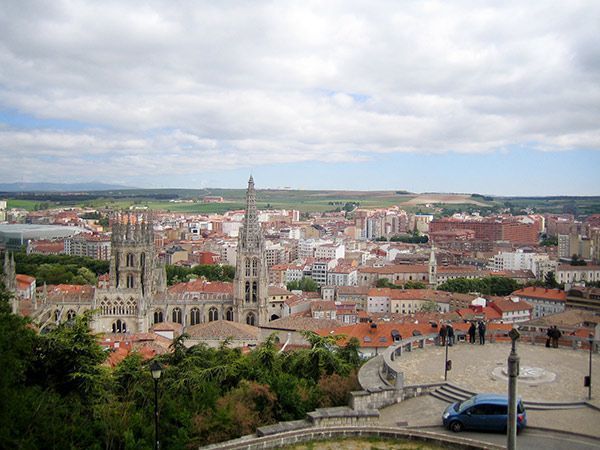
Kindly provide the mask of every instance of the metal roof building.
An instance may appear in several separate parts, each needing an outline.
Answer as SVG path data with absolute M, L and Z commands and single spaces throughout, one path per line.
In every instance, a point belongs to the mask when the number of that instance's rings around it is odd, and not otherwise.
M 55 239 L 63 239 L 86 231 L 85 229 L 77 227 L 72 227 L 56 225 L 19 224 L 18 224 L 0 224 L 0 244 L 11 250 L 18 250 L 30 240 L 44 239 L 48 240 Z

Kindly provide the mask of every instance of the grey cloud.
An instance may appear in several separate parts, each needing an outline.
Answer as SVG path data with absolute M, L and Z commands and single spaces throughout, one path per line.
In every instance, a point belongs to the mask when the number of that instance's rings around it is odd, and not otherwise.
M 0 132 L 0 157 L 16 149 L 29 163 L 48 151 L 72 165 L 102 154 L 114 173 L 127 174 L 127 165 L 161 172 L 166 165 L 184 172 L 211 167 L 229 167 L 299 161 L 362 160 L 377 152 L 486 152 L 530 142 L 541 150 L 599 149 L 600 98 L 598 52 L 600 3 L 591 0 L 579 2 L 466 1 L 448 2 L 269 2 L 63 1 L 45 2 L 8 0 L 0 3 L 0 107 L 38 118 L 82 122 L 90 127 L 78 133 L 57 129 L 5 129 Z M 14 170 L 23 170 L 24 163 L 8 159 Z M 204 159 L 202 167 L 192 163 L 193 157 Z

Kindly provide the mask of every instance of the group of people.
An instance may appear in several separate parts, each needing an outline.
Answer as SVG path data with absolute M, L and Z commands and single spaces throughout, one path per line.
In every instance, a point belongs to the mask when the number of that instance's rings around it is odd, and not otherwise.
M 439 341 L 441 346 L 445 346 L 447 341 L 447 346 L 453 346 L 455 339 L 455 334 L 454 329 L 451 323 L 446 324 L 441 324 L 439 331 Z
M 562 332 L 558 329 L 556 325 L 554 325 L 549 328 L 548 329 L 546 335 L 547 333 L 546 347 L 550 347 L 551 346 L 554 348 L 558 348 L 558 341 L 561 336 L 562 336 Z
M 479 338 L 479 344 L 484 346 L 485 342 L 486 326 L 485 322 L 480 320 L 476 324 L 473 320 L 470 325 L 468 332 L 469 338 L 470 343 L 474 344 L 476 340 L 476 335 L 478 332 Z M 453 327 L 451 323 L 445 324 L 441 323 L 439 331 L 439 344 L 442 346 L 452 346 L 455 342 L 455 332 Z
M 471 323 L 468 331 L 469 337 L 469 343 L 474 344 L 476 340 L 475 337 L 477 331 L 479 335 L 479 345 L 485 345 L 485 339 L 486 327 L 485 322 L 480 320 L 477 324 L 473 320 Z

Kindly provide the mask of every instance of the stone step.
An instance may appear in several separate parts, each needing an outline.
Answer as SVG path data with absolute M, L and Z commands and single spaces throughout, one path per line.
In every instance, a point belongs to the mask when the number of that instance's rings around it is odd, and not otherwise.
M 445 390 L 443 391 L 451 392 L 458 395 L 463 396 L 465 396 L 465 398 L 468 398 L 474 395 L 476 395 L 476 392 L 470 391 L 463 388 L 459 386 L 449 383 L 448 383 L 444 385 L 439 388 Z
M 431 391 L 430 395 L 438 399 L 448 403 L 453 403 L 457 401 L 461 401 L 463 399 L 454 398 L 439 390 L 437 390 L 432 392 Z
M 527 401 L 523 401 L 524 405 L 526 409 L 533 410 L 561 410 L 574 409 L 581 408 L 586 406 L 584 402 L 566 402 L 562 403 L 552 402 L 543 402 Z

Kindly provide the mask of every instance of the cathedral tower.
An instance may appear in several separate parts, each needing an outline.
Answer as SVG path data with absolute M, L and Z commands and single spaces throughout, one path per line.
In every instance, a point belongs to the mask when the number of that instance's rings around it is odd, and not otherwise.
M 153 225 L 147 216 L 141 216 L 129 214 L 118 215 L 114 218 L 112 227 L 109 284 L 107 288 L 97 288 L 95 292 L 95 308 L 99 310 L 101 316 L 96 319 L 98 331 L 113 332 L 146 332 L 148 328 L 147 310 L 154 295 L 163 288 L 162 282 L 157 283 L 157 271 L 158 267 L 155 254 Z
M 265 244 L 259 222 L 256 206 L 256 195 L 252 175 L 248 182 L 246 198 L 246 212 L 243 224 L 239 234 L 237 254 L 236 271 L 234 283 L 234 299 L 235 321 L 257 326 L 268 322 L 268 279 L 265 252 Z

